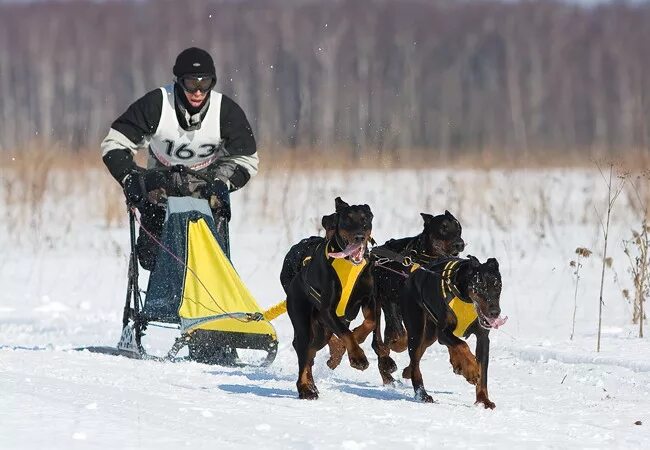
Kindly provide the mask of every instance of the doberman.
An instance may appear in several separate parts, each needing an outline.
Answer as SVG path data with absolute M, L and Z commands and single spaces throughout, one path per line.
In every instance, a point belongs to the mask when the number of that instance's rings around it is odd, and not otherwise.
M 312 374 L 312 366 L 316 353 L 327 344 L 333 334 L 337 336 L 348 355 L 351 366 L 364 371 L 369 365 L 365 354 L 359 345 L 375 328 L 376 304 L 374 300 L 372 272 L 367 252 L 367 245 L 371 235 L 373 215 L 368 205 L 349 205 L 338 197 L 335 201 L 336 213 L 328 217 L 336 223 L 330 238 L 309 238 L 293 246 L 285 258 L 281 280 L 287 294 L 287 308 L 294 330 L 293 345 L 297 353 L 299 369 L 297 388 L 300 399 L 317 399 L 318 393 Z M 364 316 L 364 323 L 352 332 L 348 326 L 361 309 Z M 373 339 L 373 347 L 379 356 L 382 344 Z M 302 267 L 295 273 L 295 261 L 301 259 Z
M 503 325 L 507 318 L 500 318 L 500 297 L 502 285 L 497 259 L 491 258 L 482 264 L 474 256 L 467 259 L 452 259 L 419 267 L 415 266 L 413 272 L 406 282 L 401 293 L 401 307 L 408 336 L 408 349 L 411 363 L 403 370 L 403 378 L 411 378 L 417 399 L 426 402 L 433 402 L 432 398 L 425 390 L 419 364 L 426 349 L 437 340 L 449 350 L 451 364 L 455 373 L 463 375 L 469 383 L 476 385 L 476 403 L 483 404 L 485 408 L 494 408 L 495 404 L 488 398 L 487 379 L 489 355 L 489 330 Z M 471 352 L 466 342 L 461 338 L 476 335 L 476 358 Z
M 461 236 L 462 228 L 459 222 L 448 210 L 446 213 L 434 216 L 430 214 L 421 213 L 424 223 L 423 232 L 416 236 L 398 239 L 391 239 L 381 246 L 373 248 L 373 254 L 380 256 L 380 263 L 373 265 L 373 275 L 375 282 L 376 301 L 382 307 L 376 320 L 379 325 L 381 310 L 385 313 L 386 328 L 384 342 L 390 351 L 403 352 L 407 347 L 407 337 L 403 322 L 399 301 L 399 294 L 409 273 L 409 268 L 397 261 L 387 261 L 381 262 L 381 255 L 383 249 L 419 264 L 424 265 L 449 256 L 456 256 L 464 250 L 465 243 Z M 392 383 L 394 380 L 389 371 L 380 370 L 384 384 Z M 378 327 L 377 332 L 381 341 L 381 331 Z M 392 371 L 397 370 L 395 365 Z

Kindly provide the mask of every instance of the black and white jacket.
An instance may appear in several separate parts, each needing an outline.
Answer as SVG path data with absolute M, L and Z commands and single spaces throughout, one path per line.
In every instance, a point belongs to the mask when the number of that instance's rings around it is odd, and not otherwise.
M 231 191 L 241 188 L 257 173 L 259 162 L 256 149 L 256 143 L 249 122 L 240 106 L 227 96 L 213 90 L 206 105 L 194 116 L 189 115 L 176 96 L 174 85 L 169 85 L 149 92 L 131 105 L 112 125 L 108 134 L 101 144 L 104 162 L 115 179 L 121 183 L 129 172 L 137 168 L 133 158 L 138 149 L 147 147 L 149 152 L 148 168 L 181 164 L 198 171 L 207 171 L 225 182 Z

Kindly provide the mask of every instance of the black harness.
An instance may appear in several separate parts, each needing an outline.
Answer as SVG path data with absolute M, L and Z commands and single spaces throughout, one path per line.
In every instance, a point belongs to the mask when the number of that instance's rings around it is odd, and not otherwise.
M 451 257 L 436 257 L 419 250 L 424 247 L 422 241 L 425 237 L 422 233 L 410 240 L 401 252 L 397 252 L 388 248 L 386 243 L 385 245 L 374 247 L 370 250 L 370 255 L 375 258 L 375 265 L 384 269 L 395 273 L 407 278 L 410 274 L 412 266 L 416 264 L 420 267 L 441 264 L 452 259 Z M 387 266 L 392 263 L 397 263 L 401 265 L 400 270 Z

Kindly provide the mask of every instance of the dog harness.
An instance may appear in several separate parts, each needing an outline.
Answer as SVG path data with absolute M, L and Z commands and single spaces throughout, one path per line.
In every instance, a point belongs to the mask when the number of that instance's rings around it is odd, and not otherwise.
M 453 275 L 458 267 L 459 260 L 453 260 L 446 263 L 442 272 L 440 285 L 441 295 L 456 319 L 456 326 L 453 331 L 453 334 L 458 337 L 463 337 L 468 329 L 479 317 L 473 302 L 463 300 L 460 292 L 452 280 Z M 414 264 L 410 270 L 413 272 L 421 267 L 419 264 Z
M 331 258 L 328 255 L 332 250 L 328 241 L 324 247 L 325 257 L 335 271 L 341 286 L 341 295 L 337 304 L 336 311 L 336 316 L 344 318 L 350 298 L 355 287 L 359 277 L 368 263 L 365 257 L 360 264 L 355 264 L 346 258 Z M 309 284 L 309 294 L 320 303 L 321 299 L 321 294 Z M 308 265 L 312 258 L 310 255 L 303 260 L 303 266 Z

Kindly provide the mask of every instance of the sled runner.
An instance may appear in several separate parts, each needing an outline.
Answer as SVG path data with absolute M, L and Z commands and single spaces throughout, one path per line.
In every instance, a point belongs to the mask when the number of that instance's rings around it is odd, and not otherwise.
M 88 351 L 120 355 L 138 359 L 177 360 L 176 355 L 186 345 L 189 349 L 189 359 L 210 364 L 235 365 L 249 364 L 266 366 L 272 363 L 277 351 L 277 336 L 274 328 L 264 317 L 259 306 L 240 278 L 223 249 L 228 245 L 227 233 L 219 234 L 208 201 L 187 196 L 181 197 L 169 196 L 166 200 L 166 218 L 161 237 L 157 241 L 158 249 L 155 267 L 150 276 L 147 291 L 141 291 L 138 284 L 138 264 L 136 252 L 135 209 L 129 208 L 131 251 L 128 274 L 128 285 L 123 317 L 122 334 L 117 347 L 86 347 Z M 180 333 L 165 359 L 146 354 L 142 343 L 146 329 L 152 326 L 179 328 Z M 260 350 L 264 356 L 258 361 L 243 363 L 238 357 L 238 349 Z M 183 171 L 201 176 L 187 168 Z

